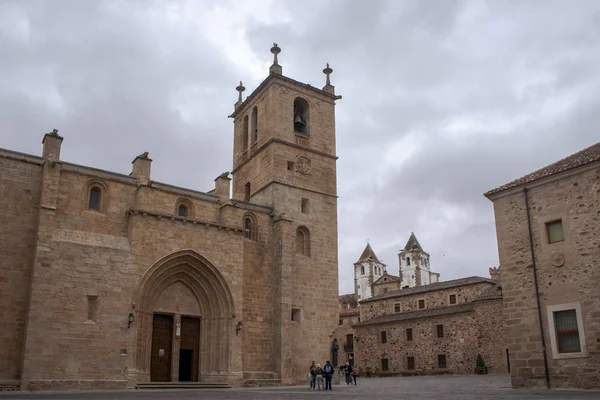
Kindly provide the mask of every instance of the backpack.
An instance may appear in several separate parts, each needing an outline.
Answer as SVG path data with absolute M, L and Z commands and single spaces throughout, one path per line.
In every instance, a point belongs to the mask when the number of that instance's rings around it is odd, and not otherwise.
M 329 364 L 327 365 L 325 365 L 324 370 L 325 373 L 330 374 L 333 372 L 332 369 L 331 365 Z

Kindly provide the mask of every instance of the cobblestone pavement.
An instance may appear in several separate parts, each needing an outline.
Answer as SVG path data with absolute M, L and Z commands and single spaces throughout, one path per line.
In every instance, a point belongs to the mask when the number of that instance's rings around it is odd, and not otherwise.
M 73 400 L 106 399 L 113 400 L 172 399 L 283 399 L 287 400 L 306 399 L 368 399 L 431 400 L 435 399 L 470 400 L 534 400 L 550 399 L 557 400 L 600 399 L 600 391 L 566 390 L 547 390 L 543 389 L 529 390 L 517 390 L 510 388 L 510 381 L 508 375 L 489 375 L 485 376 L 447 376 L 401 377 L 358 379 L 358 386 L 335 385 L 330 392 L 308 391 L 308 385 L 287 387 L 218 389 L 202 390 L 145 390 L 66 392 L 0 393 L 0 400 L 19 399 L 57 399 Z

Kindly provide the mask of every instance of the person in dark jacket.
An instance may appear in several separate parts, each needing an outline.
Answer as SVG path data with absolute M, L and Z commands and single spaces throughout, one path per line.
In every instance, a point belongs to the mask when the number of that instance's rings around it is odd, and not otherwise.
M 332 364 L 331 364 L 329 360 L 327 360 L 325 365 L 323 369 L 323 373 L 325 378 L 325 390 L 332 390 L 331 384 L 332 382 L 332 377 L 334 372 L 334 368 Z
M 345 373 L 345 378 L 347 385 L 351 385 L 352 383 L 352 375 L 353 369 L 352 365 L 348 362 L 347 361 L 344 367 Z

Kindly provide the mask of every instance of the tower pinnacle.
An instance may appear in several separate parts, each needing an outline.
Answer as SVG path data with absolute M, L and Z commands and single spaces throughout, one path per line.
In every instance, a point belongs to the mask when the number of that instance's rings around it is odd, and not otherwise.
M 333 71 L 332 67 L 331 69 L 328 62 L 325 69 L 323 69 L 323 72 L 326 76 L 326 84 L 323 88 L 323 91 L 325 91 L 329 93 L 334 94 L 334 90 L 335 86 L 331 85 L 330 79 L 330 75 Z
M 236 87 L 236 89 L 239 93 L 238 100 L 235 104 L 236 109 L 242 102 L 242 94 L 245 90 L 246 89 L 243 85 L 241 80 L 239 86 Z
M 271 74 L 272 73 L 277 74 L 282 74 L 282 68 L 278 63 L 278 55 L 281 51 L 281 48 L 276 44 L 278 43 L 274 43 L 272 48 L 270 50 L 271 52 L 274 56 L 273 63 L 269 70 Z

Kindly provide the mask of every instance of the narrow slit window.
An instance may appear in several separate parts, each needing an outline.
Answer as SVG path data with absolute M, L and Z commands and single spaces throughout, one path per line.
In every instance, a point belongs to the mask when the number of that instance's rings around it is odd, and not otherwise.
M 98 309 L 98 297 L 96 296 L 88 295 L 87 298 L 87 320 L 95 322 L 97 321 Z
M 408 341 L 412 341 L 413 339 L 413 332 L 412 328 L 407 328 L 406 331 L 406 340 Z
M 381 339 L 381 344 L 386 344 L 387 342 L 387 332 L 385 331 L 381 331 L 381 335 L 380 333 Z
M 244 199 L 245 201 L 249 201 L 250 200 L 251 192 L 251 186 L 250 182 L 247 182 L 245 185 Z
M 304 213 L 308 213 L 309 211 L 309 199 L 305 198 L 302 198 L 301 203 L 301 212 Z

